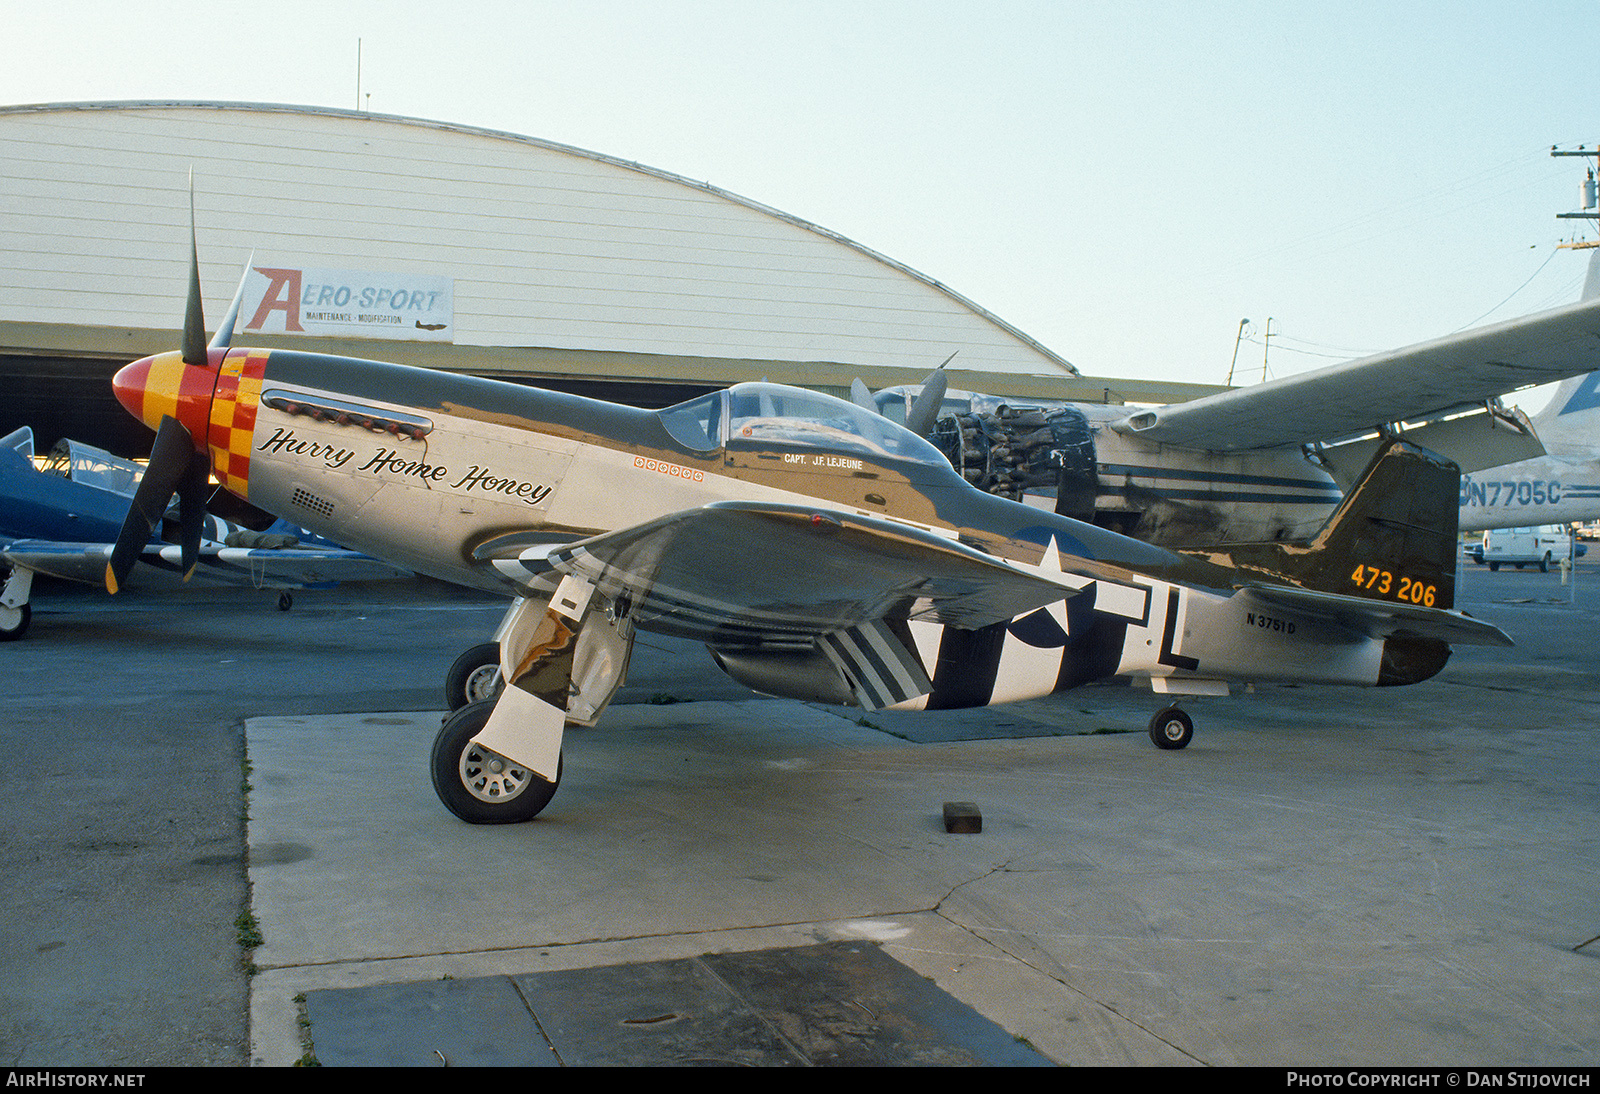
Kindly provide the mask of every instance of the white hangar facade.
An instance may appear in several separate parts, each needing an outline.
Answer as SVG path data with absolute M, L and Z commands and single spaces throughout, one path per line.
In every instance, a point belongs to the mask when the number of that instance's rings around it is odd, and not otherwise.
M 176 346 L 187 282 L 190 172 L 206 315 L 214 327 L 246 270 L 239 341 L 353 355 L 521 380 L 648 405 L 664 405 L 710 387 L 758 377 L 840 392 L 858 375 L 873 387 L 917 381 L 953 352 L 951 385 L 1037 397 L 1101 399 L 1110 387 L 1127 401 L 1171 401 L 1211 388 L 1086 380 L 1062 357 L 933 279 L 829 231 L 726 191 L 638 164 L 537 139 L 458 125 L 332 109 L 243 103 L 113 102 L 0 107 L 0 385 L 0 434 L 31 424 L 43 445 L 62 434 L 124 450 L 143 442 L 110 399 L 108 378 L 122 362 Z

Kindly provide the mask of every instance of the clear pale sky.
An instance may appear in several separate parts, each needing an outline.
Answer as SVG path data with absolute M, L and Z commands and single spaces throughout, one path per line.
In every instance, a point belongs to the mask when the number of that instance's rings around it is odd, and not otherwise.
M 1588 87 L 1600 36 L 1600 4 L 1589 2 L 1064 2 L 903 0 L 484 2 L 29 2 L 4 0 L 0 104 L 141 99 L 258 101 L 349 108 L 474 125 L 562 142 L 703 180 L 836 231 L 947 284 L 1096 376 L 1224 380 L 1243 317 L 1255 332 L 1239 353 L 1240 378 L 1261 377 L 1261 331 L 1271 317 L 1270 375 L 1280 376 L 1576 300 L 1587 256 L 1556 244 L 1594 229 L 1555 216 L 1576 209 L 1585 160 L 1551 158 L 1550 147 L 1600 143 L 1600 118 Z

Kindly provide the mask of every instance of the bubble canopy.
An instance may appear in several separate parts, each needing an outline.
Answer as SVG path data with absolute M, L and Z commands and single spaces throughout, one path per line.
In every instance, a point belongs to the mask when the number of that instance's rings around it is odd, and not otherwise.
M 948 467 L 948 461 L 933 445 L 899 424 L 848 401 L 817 392 L 764 382 L 744 383 L 661 410 L 657 415 L 676 441 L 697 452 L 711 452 L 726 445 L 842 451 L 877 460 L 886 459 Z

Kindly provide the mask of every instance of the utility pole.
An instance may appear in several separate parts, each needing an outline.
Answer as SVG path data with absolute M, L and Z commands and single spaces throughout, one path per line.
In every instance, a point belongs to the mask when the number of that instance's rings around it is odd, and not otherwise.
M 1561 219 L 1572 219 L 1600 221 L 1600 203 L 1597 199 L 1597 181 L 1596 168 L 1600 166 L 1600 147 L 1590 150 L 1580 145 L 1576 151 L 1562 151 L 1553 146 L 1551 150 L 1551 157 L 1581 157 L 1597 161 L 1595 165 L 1588 168 L 1586 177 L 1580 189 L 1580 206 L 1582 211 L 1556 215 Z M 1582 240 L 1558 245 L 1558 249 L 1589 249 L 1600 247 L 1600 240 Z
M 1239 323 L 1233 356 L 1227 376 L 1226 386 L 1233 387 L 1233 379 L 1239 350 L 1246 328 L 1250 322 L 1248 318 L 1242 318 Z

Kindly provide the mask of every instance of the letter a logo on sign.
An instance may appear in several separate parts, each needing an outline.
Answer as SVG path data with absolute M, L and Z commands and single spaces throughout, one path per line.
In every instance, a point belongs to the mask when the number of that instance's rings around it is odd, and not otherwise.
M 254 271 L 269 279 L 269 284 L 253 317 L 245 326 L 250 330 L 260 330 L 267 316 L 274 311 L 283 311 L 286 332 L 305 333 L 299 317 L 302 271 L 297 269 L 286 269 L 254 267 Z

